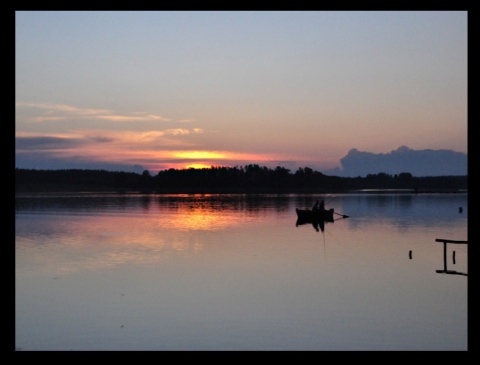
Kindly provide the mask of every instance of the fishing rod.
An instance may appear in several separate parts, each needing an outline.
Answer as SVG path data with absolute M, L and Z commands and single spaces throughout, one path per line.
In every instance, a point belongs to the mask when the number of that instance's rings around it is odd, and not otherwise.
M 341 214 L 334 211 L 334 214 L 336 214 L 342 217 L 343 218 L 349 218 L 349 215 Z M 325 202 L 326 199 L 325 198 L 321 199 Z

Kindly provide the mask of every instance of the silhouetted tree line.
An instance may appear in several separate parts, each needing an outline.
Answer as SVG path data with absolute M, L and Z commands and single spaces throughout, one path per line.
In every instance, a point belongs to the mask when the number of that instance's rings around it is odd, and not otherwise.
M 364 189 L 408 189 L 419 192 L 438 191 L 451 192 L 467 188 L 467 176 L 414 177 L 408 172 L 392 175 L 384 173 L 370 174 L 364 177 L 341 177 L 325 175 L 308 167 L 299 168 L 293 173 L 288 169 L 278 166 L 273 169 L 252 164 L 239 167 L 215 167 L 200 169 L 166 169 L 153 176 L 147 169 L 141 174 L 130 172 L 115 172 L 103 170 L 88 170 L 76 169 L 54 170 L 16 169 L 15 174 L 15 191 L 137 191 L 157 193 L 330 193 Z

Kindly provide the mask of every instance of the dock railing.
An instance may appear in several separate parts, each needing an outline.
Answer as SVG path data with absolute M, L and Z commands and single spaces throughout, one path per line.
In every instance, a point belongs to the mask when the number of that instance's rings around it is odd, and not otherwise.
M 448 243 L 453 244 L 468 244 L 468 241 L 461 240 L 457 240 L 445 239 L 438 238 L 434 240 L 437 242 L 442 242 L 443 244 L 443 249 L 444 269 L 442 270 L 436 270 L 437 273 L 442 273 L 460 275 L 468 276 L 468 274 L 466 273 L 460 272 L 453 270 L 448 270 L 447 267 L 447 245 Z M 453 263 L 455 263 L 455 250 L 453 253 Z

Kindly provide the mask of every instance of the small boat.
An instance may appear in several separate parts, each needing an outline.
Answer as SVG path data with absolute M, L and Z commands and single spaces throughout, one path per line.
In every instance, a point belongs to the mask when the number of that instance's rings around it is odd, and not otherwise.
M 297 214 L 298 220 L 308 222 L 334 222 L 334 209 L 332 208 L 328 210 L 318 210 L 300 209 L 296 208 L 296 212 Z

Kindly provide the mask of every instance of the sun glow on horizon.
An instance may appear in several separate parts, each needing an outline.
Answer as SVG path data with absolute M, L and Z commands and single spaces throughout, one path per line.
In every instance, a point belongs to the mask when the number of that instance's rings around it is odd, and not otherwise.
M 162 130 L 134 131 L 78 130 L 62 133 L 50 133 L 17 131 L 16 136 L 21 142 L 16 145 L 16 153 L 20 156 L 24 154 L 41 153 L 48 157 L 72 162 L 76 164 L 89 161 L 93 163 L 122 165 L 129 166 L 140 166 L 152 172 L 157 172 L 169 169 L 207 169 L 213 167 L 230 167 L 256 164 L 273 168 L 277 166 L 288 167 L 294 164 L 311 164 L 306 161 L 305 156 L 281 153 L 259 153 L 227 150 L 191 149 L 194 145 L 187 141 L 183 141 L 176 138 L 198 132 L 180 129 L 166 129 Z
M 212 167 L 212 164 L 194 163 L 193 164 L 189 164 L 184 167 L 187 169 L 208 169 Z
M 224 153 L 220 153 L 212 151 L 183 151 L 179 152 L 174 152 L 173 154 L 175 158 L 190 159 L 225 159 L 226 155 Z

